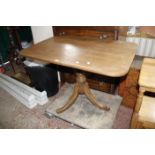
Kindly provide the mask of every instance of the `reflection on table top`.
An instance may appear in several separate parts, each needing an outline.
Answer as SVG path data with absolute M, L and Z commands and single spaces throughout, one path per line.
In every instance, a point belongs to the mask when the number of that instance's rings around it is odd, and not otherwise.
M 56 37 L 49 39 L 21 51 L 21 55 L 27 57 L 59 65 L 74 68 L 99 74 L 113 77 L 117 77 L 125 75 L 127 73 L 134 58 L 137 46 L 133 43 L 130 43 L 119 41 L 104 42 L 103 40 L 97 40 L 89 38 L 81 37 Z

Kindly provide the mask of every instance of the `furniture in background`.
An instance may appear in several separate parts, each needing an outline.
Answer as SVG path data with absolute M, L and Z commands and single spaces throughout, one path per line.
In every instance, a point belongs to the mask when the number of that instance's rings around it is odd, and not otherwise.
M 146 57 L 155 57 L 154 48 L 155 50 L 155 36 L 153 36 L 146 34 L 142 34 L 138 33 L 140 34 L 129 35 L 127 36 L 126 41 L 128 42 L 132 42 L 137 44 L 138 46 L 137 50 L 136 55 Z
M 9 35 L 10 43 L 9 50 L 8 48 L 9 54 L 8 59 L 13 69 L 13 70 L 15 74 L 15 69 L 13 63 L 15 60 L 16 62 L 16 64 L 20 64 L 21 63 L 20 60 L 18 52 L 19 51 L 22 49 L 20 37 L 18 33 L 18 27 L 16 26 L 17 27 L 13 26 L 7 26 L 7 28 Z
M 102 40 L 118 40 L 119 28 L 118 26 L 53 26 L 54 35 L 57 36 L 84 36 L 91 37 Z
M 145 33 L 155 37 L 155 26 L 140 26 L 139 29 L 139 33 Z
M 9 62 L 14 72 L 15 72 L 15 70 L 13 64 L 14 58 L 16 54 L 15 55 L 15 51 L 16 47 L 15 46 L 14 35 L 12 27 L 6 26 L 2 26 L 4 27 L 0 27 L 0 51 L 3 64 L 3 67 L 7 61 L 8 62 Z
M 31 30 L 29 26 L 7 26 L 7 28 L 9 35 L 10 42 L 9 53 L 9 58 L 10 62 L 16 61 L 16 64 L 21 64 L 22 62 L 21 57 L 20 59 L 19 53 L 24 47 L 25 49 L 27 45 L 24 44 L 27 43 L 28 43 L 32 41 L 32 35 Z
M 22 42 L 25 41 L 31 42 L 32 40 L 32 36 L 30 27 L 26 26 L 3 26 L 1 27 L 0 28 L 0 51 L 3 61 L 3 63 L 9 62 L 12 67 L 12 68 L 15 73 L 15 69 L 13 65 L 13 62 L 16 62 L 16 64 L 20 64 L 21 62 L 21 60 L 19 56 L 19 52 L 22 48 Z
M 117 26 L 53 26 L 54 37 L 55 36 L 62 36 L 60 37 L 67 36 L 73 36 L 90 37 L 97 40 L 102 40 L 100 41 L 105 42 L 114 40 L 118 40 L 119 32 L 119 27 Z M 91 88 L 96 89 L 101 91 L 114 93 L 116 84 L 118 83 L 119 79 L 120 78 L 111 78 L 103 75 L 91 74 L 87 73 L 86 78 L 87 76 L 87 81 L 90 87 Z M 75 83 L 76 81 L 76 77 L 74 73 L 76 71 L 73 69 L 69 69 L 65 67 L 59 67 L 60 72 L 60 76 L 62 84 L 65 82 L 71 83 Z
M 132 109 L 134 109 L 136 104 L 138 93 L 139 88 L 138 83 L 139 76 L 140 72 L 140 70 L 135 68 L 130 68 L 130 69 L 127 75 L 122 78 L 121 77 L 120 83 L 118 89 L 118 94 L 123 97 L 122 104 L 123 105 Z
M 140 73 L 139 82 L 139 93 L 137 101 L 133 115 L 131 124 L 131 128 L 155 128 L 155 59 L 148 58 L 144 58 L 142 66 Z
M 133 42 L 137 44 L 138 45 L 138 49 L 137 50 L 136 55 L 146 57 L 150 57 L 154 58 L 155 56 L 154 50 L 155 48 L 155 26 L 132 26 L 132 28 L 136 30 L 135 31 L 133 34 L 129 29 L 128 34 L 126 40 L 126 41 L 131 42 Z
M 137 46 L 135 44 L 118 41 L 103 42 L 102 40 L 97 40 L 93 38 L 89 37 L 68 37 L 62 36 L 64 37 L 55 37 L 51 39 L 46 40 L 21 51 L 21 55 L 27 57 L 55 64 L 60 66 L 64 66 L 76 69 L 76 83 L 74 87 L 73 92 L 67 103 L 64 106 L 57 110 L 57 113 L 60 113 L 68 109 L 75 101 L 79 94 L 85 94 L 90 101 L 100 109 L 108 110 L 111 108 L 106 105 L 99 103 L 91 92 L 89 88 L 85 74 L 85 72 L 94 73 L 111 77 L 120 77 L 126 75 L 128 72 L 131 64 L 134 58 L 136 49 Z

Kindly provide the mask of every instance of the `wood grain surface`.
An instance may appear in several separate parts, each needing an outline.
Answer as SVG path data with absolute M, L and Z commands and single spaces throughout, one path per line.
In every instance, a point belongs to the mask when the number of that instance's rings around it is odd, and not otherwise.
M 44 41 L 21 51 L 21 55 L 27 57 L 59 65 L 69 67 L 86 71 L 112 77 L 119 77 L 124 75 L 127 73 L 134 58 L 137 46 L 133 43 L 130 43 L 118 41 L 111 41 L 105 42 L 102 40 L 98 40 L 91 38 L 93 39 L 86 37 L 64 37 L 60 36 L 62 37 L 55 37 Z
M 154 88 L 155 90 L 155 59 L 151 58 L 144 58 L 143 63 L 141 69 L 139 81 L 139 85 L 145 87 Z

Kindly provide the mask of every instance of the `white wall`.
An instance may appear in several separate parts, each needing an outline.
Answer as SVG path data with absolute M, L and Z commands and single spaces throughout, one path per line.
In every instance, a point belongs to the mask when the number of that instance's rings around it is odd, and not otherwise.
M 32 33 L 33 39 L 33 43 L 35 44 L 40 42 L 49 38 L 52 38 L 53 36 L 53 30 L 52 26 L 31 26 Z M 60 78 L 60 74 L 58 71 L 58 81 L 60 82 L 61 81 Z M 43 63 L 43 64 L 45 63 L 38 61 L 34 61 L 38 63 Z
M 126 40 L 128 42 L 132 42 L 137 44 L 138 45 L 136 53 L 136 55 L 148 57 L 152 57 L 155 58 L 155 39 L 150 38 L 136 37 L 127 37 Z
M 53 37 L 53 31 L 52 26 L 31 26 L 32 33 L 33 39 L 33 43 L 35 44 L 47 39 Z

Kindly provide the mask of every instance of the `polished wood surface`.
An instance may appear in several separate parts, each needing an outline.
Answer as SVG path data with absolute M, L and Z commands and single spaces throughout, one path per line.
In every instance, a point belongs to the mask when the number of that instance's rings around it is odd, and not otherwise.
M 153 97 L 143 96 L 142 104 L 139 112 L 139 121 L 146 121 L 155 122 L 155 98 Z
M 135 109 L 133 115 L 131 123 L 131 128 L 155 128 L 155 112 L 154 114 L 155 106 L 155 97 L 146 96 L 148 95 L 144 93 L 147 92 L 155 93 L 155 59 L 148 58 L 144 58 L 140 73 L 139 82 L 139 87 L 140 85 L 139 92 L 139 93 Z
M 85 37 L 56 37 L 49 39 L 21 51 L 21 55 L 27 57 L 55 64 L 73 68 L 91 72 L 103 75 L 114 77 L 119 77 L 125 75 L 128 71 L 135 55 L 136 50 L 137 46 L 135 44 L 131 43 L 124 42 L 118 41 L 103 42 L 102 40 L 97 40 Z
M 93 37 L 97 39 L 108 40 L 118 40 L 119 30 L 119 26 L 53 26 L 54 36 L 86 36 Z
M 146 87 L 155 88 L 155 59 L 147 58 L 146 57 L 143 61 L 140 74 L 139 85 Z
M 91 37 L 97 40 L 107 41 L 114 40 L 118 40 L 118 39 L 120 32 L 120 27 L 118 26 L 53 26 L 54 37 L 55 36 L 84 36 Z M 115 80 L 112 78 L 108 77 L 108 81 L 107 82 L 107 77 L 105 76 L 94 74 L 89 73 L 88 75 L 87 73 L 87 81 L 90 88 L 110 93 L 115 92 L 113 91 L 114 89 L 112 88 L 115 88 L 114 85 Z M 75 77 L 75 75 L 71 73 L 74 72 L 74 69 L 68 69 L 64 67 L 63 68 L 59 66 L 59 70 L 61 69 L 60 73 L 61 81 L 62 85 L 65 82 L 70 83 L 74 83 L 76 82 Z M 115 84 L 117 84 L 116 82 Z

